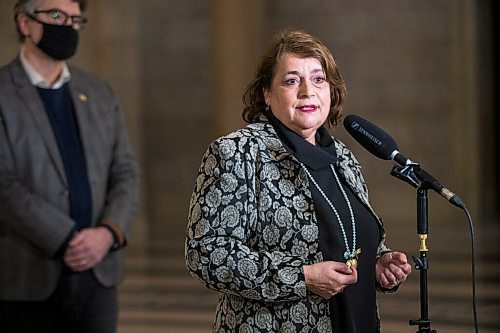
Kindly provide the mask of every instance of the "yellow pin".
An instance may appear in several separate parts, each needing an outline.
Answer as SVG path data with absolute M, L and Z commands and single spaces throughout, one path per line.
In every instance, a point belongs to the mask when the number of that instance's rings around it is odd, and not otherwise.
M 81 92 L 78 96 L 81 101 L 83 102 L 87 102 L 88 98 L 87 95 L 86 95 L 82 93 Z

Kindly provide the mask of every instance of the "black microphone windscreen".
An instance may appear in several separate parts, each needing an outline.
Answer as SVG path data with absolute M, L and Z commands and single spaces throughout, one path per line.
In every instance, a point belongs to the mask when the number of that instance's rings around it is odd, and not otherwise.
M 385 160 L 391 160 L 393 151 L 398 150 L 396 142 L 390 135 L 380 128 L 368 121 L 356 115 L 351 114 L 351 115 L 346 116 L 343 122 L 344 126 L 351 136 L 366 149 L 373 154 L 378 157 Z

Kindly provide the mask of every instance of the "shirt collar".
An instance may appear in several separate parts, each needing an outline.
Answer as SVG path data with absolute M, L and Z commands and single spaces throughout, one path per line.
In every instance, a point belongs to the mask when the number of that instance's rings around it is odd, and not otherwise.
M 25 56 L 23 48 L 20 53 L 20 61 L 31 83 L 35 86 L 40 88 L 51 89 L 58 89 L 61 87 L 71 79 L 71 75 L 69 71 L 68 67 L 66 63 L 63 64 L 63 69 L 58 79 L 54 84 L 50 85 L 42 76 L 31 64 Z
M 297 158 L 301 162 L 313 170 L 318 170 L 329 166 L 337 162 L 337 155 L 335 146 L 335 142 L 330 134 L 323 126 L 318 129 L 316 133 L 316 139 L 317 145 L 314 145 L 304 139 L 287 127 L 270 112 L 266 112 L 266 115 L 269 121 L 276 131 L 286 150 Z

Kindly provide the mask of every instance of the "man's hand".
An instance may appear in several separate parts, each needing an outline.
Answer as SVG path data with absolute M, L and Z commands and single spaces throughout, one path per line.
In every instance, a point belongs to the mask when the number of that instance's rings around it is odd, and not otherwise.
M 63 259 L 67 266 L 68 266 L 74 271 L 83 271 L 92 268 L 102 260 L 108 252 L 112 245 L 114 240 L 110 231 L 103 227 L 94 227 L 83 229 L 75 235 L 69 243 Z

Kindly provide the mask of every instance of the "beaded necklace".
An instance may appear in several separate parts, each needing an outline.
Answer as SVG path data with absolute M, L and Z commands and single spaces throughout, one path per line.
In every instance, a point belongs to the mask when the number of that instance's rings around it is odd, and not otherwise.
M 358 256 L 361 252 L 360 248 L 356 250 L 356 223 L 351 205 L 346 193 L 341 184 L 333 165 L 330 166 L 336 182 L 337 183 L 346 202 L 349 210 L 352 229 L 353 234 L 352 251 L 349 246 L 347 236 L 344 227 L 343 223 L 338 212 L 330 200 L 326 195 L 304 164 L 300 163 L 301 166 L 305 172 L 308 177 L 312 182 L 329 205 L 334 213 L 336 217 L 338 223 L 341 230 L 346 250 L 343 255 L 347 267 L 352 267 L 357 268 L 358 264 Z

